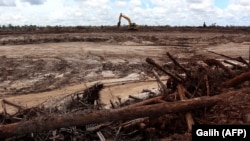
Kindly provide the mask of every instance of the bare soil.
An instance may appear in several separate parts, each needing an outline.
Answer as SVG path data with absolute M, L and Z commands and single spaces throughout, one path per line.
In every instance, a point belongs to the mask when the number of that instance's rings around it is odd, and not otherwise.
M 0 99 L 6 99 L 27 107 L 34 107 L 46 101 L 60 98 L 64 96 L 83 89 L 96 82 L 103 82 L 105 87 L 101 94 L 101 100 L 104 104 L 108 104 L 110 99 L 123 98 L 140 93 L 144 89 L 157 89 L 158 87 L 150 71 L 152 69 L 145 61 L 146 57 L 151 57 L 161 64 L 169 64 L 171 61 L 166 57 L 166 52 L 169 52 L 182 63 L 194 61 L 201 61 L 206 58 L 226 59 L 206 51 L 212 51 L 233 57 L 240 56 L 249 61 L 249 52 L 250 40 L 249 29 L 219 28 L 210 28 L 206 29 L 200 28 L 190 28 L 144 27 L 136 31 L 127 31 L 126 29 L 104 28 L 81 29 L 77 32 L 68 30 L 49 31 L 35 31 L 29 32 L 15 31 L 11 32 L 7 31 L 0 31 Z M 8 112 L 12 113 L 16 110 L 12 107 L 8 107 Z M 167 77 L 161 73 L 164 83 Z M 247 108 L 244 112 L 249 114 L 249 104 Z M 0 106 L 0 113 L 3 109 Z

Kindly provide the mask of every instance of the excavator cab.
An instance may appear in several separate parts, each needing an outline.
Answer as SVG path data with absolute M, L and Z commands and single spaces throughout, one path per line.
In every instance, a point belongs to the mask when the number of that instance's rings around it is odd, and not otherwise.
M 131 22 L 130 18 L 126 16 L 121 13 L 120 14 L 119 19 L 117 25 L 118 29 L 121 25 L 121 18 L 123 18 L 127 20 L 129 24 L 129 29 L 132 30 L 138 30 L 138 25 L 136 25 L 136 24 Z

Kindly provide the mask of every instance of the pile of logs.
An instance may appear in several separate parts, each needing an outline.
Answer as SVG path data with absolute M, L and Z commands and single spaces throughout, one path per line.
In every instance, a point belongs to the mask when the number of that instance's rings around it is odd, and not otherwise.
M 152 73 L 159 84 L 161 95 L 113 109 L 102 109 L 101 103 L 96 102 L 99 98 L 98 92 L 104 87 L 103 84 L 96 84 L 80 93 L 72 94 L 72 103 L 67 106 L 69 110 L 64 113 L 50 112 L 46 109 L 42 108 L 35 108 L 27 109 L 14 103 L 5 100 L 3 103 L 11 105 L 18 108 L 19 112 L 14 115 L 8 115 L 7 112 L 0 114 L 0 138 L 22 139 L 63 140 L 73 140 L 78 139 L 97 140 L 95 139 L 104 140 L 108 139 L 117 140 L 132 139 L 136 140 L 165 138 L 172 134 L 178 133 L 183 134 L 187 133 L 189 138 L 192 130 L 192 125 L 199 124 L 195 117 L 194 111 L 200 111 L 205 114 L 205 110 L 230 96 L 236 95 L 239 91 L 249 93 L 250 91 L 249 85 L 250 75 L 250 64 L 241 57 L 233 58 L 220 54 L 216 54 L 241 63 L 240 65 L 227 61 L 221 62 L 215 59 L 204 59 L 202 63 L 189 63 L 184 65 L 179 63 L 168 51 L 165 55 L 173 62 L 175 70 L 169 71 L 149 57 L 145 61 L 153 67 Z M 170 77 L 166 83 L 162 82 L 158 73 L 163 73 Z M 231 65 L 231 68 L 224 65 L 226 63 Z

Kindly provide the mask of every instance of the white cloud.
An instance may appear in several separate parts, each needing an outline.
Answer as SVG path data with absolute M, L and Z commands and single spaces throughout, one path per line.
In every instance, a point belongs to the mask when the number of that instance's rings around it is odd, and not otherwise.
M 49 25 L 116 25 L 120 12 L 121 12 L 131 18 L 132 22 L 144 25 L 184 25 L 202 25 L 204 21 L 208 24 L 216 23 L 219 25 L 250 25 L 250 0 L 231 0 L 226 8 L 222 9 L 216 7 L 213 0 L 100 0 L 27 0 L 0 0 L 0 25 L 5 24 L 26 24 Z
M 190 1 L 187 1 L 188 7 L 191 9 L 189 10 L 200 12 L 208 12 L 214 10 L 214 6 L 211 0 L 194 0 Z
M 130 0 L 129 4 L 132 6 L 137 7 L 141 6 L 141 0 Z
M 15 1 L 16 0 L 0 0 L 0 6 L 16 6 Z
M 100 7 L 98 8 L 105 6 L 107 6 L 109 2 L 109 0 L 81 0 L 83 1 L 78 0 L 78 2 L 82 3 L 81 7 L 82 6 L 85 8 L 89 8 L 90 7 L 95 8 Z
M 27 21 L 24 17 L 25 16 L 23 16 L 20 14 L 15 15 L 7 14 L 5 15 L 0 17 L 0 21 L 4 21 L 3 20 L 7 23 L 5 24 L 12 24 L 13 21 L 18 21 L 19 23 L 23 23 Z M 16 24 L 18 23 L 13 23 Z
M 231 6 L 232 4 L 236 5 L 249 6 L 250 6 L 250 1 L 248 0 L 230 0 L 230 2 Z
M 26 2 L 32 5 L 40 5 L 44 3 L 45 2 L 47 1 L 45 0 L 21 0 L 22 2 Z
M 249 21 L 250 13 L 250 1 L 248 0 L 230 0 L 229 4 L 226 9 L 221 13 L 225 14 L 221 16 L 226 20 L 224 21 L 228 21 L 228 25 L 232 24 L 235 25 L 250 25 L 250 19 Z
M 126 7 L 128 3 L 127 0 L 116 0 L 115 2 L 115 6 L 119 7 L 120 8 L 125 8 Z

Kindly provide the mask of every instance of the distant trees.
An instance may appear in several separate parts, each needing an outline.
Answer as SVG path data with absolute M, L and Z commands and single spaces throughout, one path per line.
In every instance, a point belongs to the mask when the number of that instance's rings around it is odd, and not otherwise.
M 36 25 L 25 25 L 19 26 L 21 25 L 15 25 L 9 24 L 7 25 L 0 25 L 0 29 L 3 30 L 27 30 L 27 29 L 32 31 L 33 30 L 37 30 L 39 27 Z

